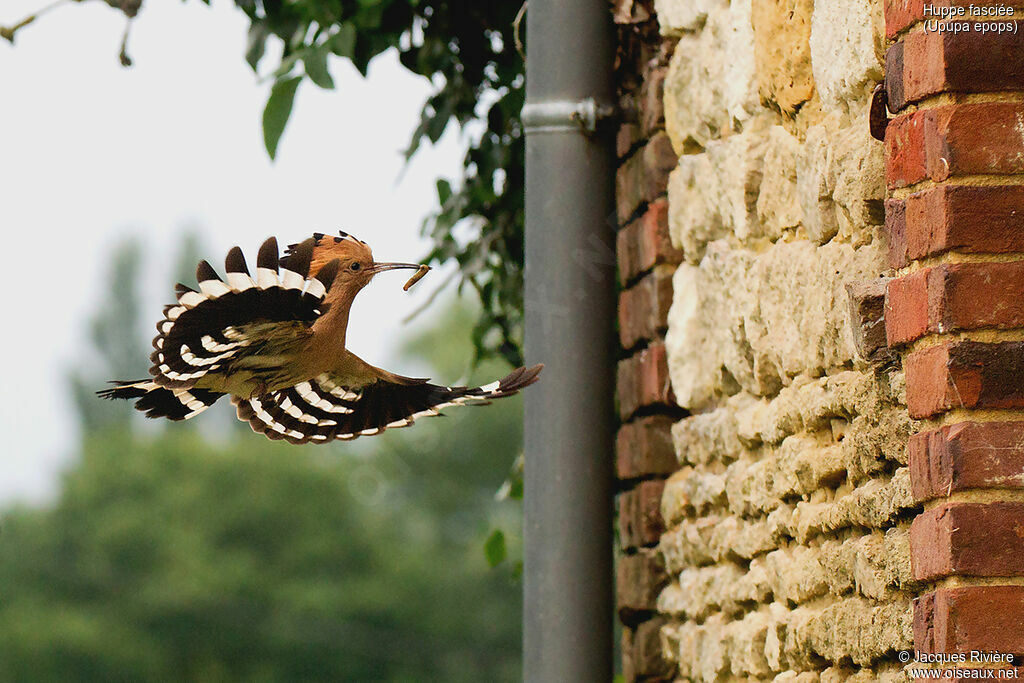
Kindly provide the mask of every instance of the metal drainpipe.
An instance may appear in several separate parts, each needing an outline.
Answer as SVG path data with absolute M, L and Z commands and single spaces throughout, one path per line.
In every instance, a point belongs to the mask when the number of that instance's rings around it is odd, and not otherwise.
M 613 599 L 612 565 L 614 334 L 614 211 L 612 139 L 600 122 L 613 111 L 612 61 L 613 39 L 608 0 L 530 0 L 527 16 L 528 37 L 526 99 L 522 117 L 526 135 L 526 278 L 526 358 L 547 364 L 540 383 L 525 393 L 524 618 L 524 679 L 530 683 L 598 683 L 611 680 Z

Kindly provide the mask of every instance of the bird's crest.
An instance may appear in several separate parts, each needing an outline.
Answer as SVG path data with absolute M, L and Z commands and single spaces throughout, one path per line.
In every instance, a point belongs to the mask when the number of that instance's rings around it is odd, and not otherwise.
M 346 260 L 353 259 L 369 262 L 373 261 L 372 251 L 367 244 L 347 232 L 339 231 L 339 236 L 326 235 L 322 233 L 314 233 L 311 239 L 287 247 L 284 258 L 289 258 L 300 246 L 309 242 L 313 248 L 309 274 L 315 276 L 323 266 L 335 259 L 345 262 Z

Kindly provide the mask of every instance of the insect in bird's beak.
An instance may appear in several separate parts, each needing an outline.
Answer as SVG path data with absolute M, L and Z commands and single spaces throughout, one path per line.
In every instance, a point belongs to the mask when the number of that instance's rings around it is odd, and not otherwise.
M 407 291 L 423 277 L 431 268 L 424 264 L 396 263 L 375 263 L 369 270 L 370 273 L 375 274 L 382 271 L 398 269 L 416 269 L 417 272 L 405 283 L 402 290 Z

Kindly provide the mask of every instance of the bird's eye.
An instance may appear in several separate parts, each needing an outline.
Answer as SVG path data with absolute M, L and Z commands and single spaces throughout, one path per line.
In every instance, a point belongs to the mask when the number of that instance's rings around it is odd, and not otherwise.
M 359 271 L 361 267 L 361 265 L 359 262 L 355 262 L 351 264 L 350 269 L 353 271 Z

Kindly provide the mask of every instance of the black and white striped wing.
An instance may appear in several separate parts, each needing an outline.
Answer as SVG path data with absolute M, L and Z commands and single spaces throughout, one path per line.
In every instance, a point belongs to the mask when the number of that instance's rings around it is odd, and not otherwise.
M 96 393 L 102 398 L 135 400 L 135 408 L 150 418 L 162 417 L 176 421 L 189 419 L 201 413 L 211 406 L 224 394 L 219 392 L 198 388 L 166 388 L 149 379 L 140 381 L 116 381 L 114 386 Z
M 295 246 L 285 259 L 279 260 L 276 238 L 270 238 L 264 242 L 259 251 L 255 278 L 250 274 L 244 257 L 238 246 L 231 249 L 226 258 L 226 279 L 222 280 L 208 262 L 202 261 L 197 268 L 198 291 L 181 284 L 177 285 L 178 301 L 164 309 L 164 319 L 158 322 L 150 373 L 161 387 L 189 388 L 203 377 L 235 363 L 242 362 L 251 367 L 259 367 L 258 356 L 278 354 L 290 338 L 301 341 L 301 336 L 325 310 L 323 299 L 337 272 L 337 261 L 324 266 L 314 278 L 308 278 L 314 240 L 308 240 Z
M 249 422 L 254 431 L 265 434 L 272 439 L 283 439 L 296 444 L 311 442 L 324 443 L 337 439 L 348 440 L 361 436 L 379 434 L 386 429 L 409 426 L 417 417 L 438 415 L 440 410 L 448 406 L 486 403 L 493 399 L 512 395 L 536 381 L 542 367 L 538 365 L 531 368 L 518 368 L 501 380 L 479 387 L 445 387 L 431 384 L 426 380 L 403 379 L 404 384 L 381 380 L 360 388 L 348 388 L 329 375 L 321 375 L 314 379 L 252 399 L 233 397 L 239 419 Z

